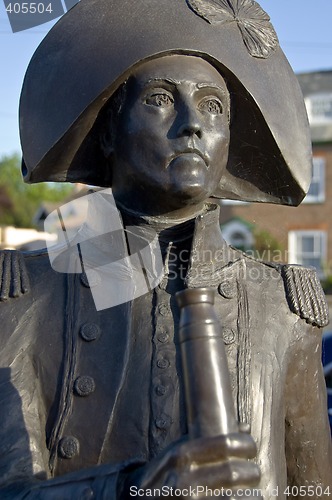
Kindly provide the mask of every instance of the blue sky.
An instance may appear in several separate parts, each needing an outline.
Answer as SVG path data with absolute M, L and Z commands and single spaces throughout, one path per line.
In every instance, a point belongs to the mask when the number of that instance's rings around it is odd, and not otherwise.
M 260 5 L 267 11 L 278 34 L 281 45 L 295 72 L 303 72 L 326 69 L 332 69 L 332 31 L 331 27 L 332 11 L 332 0 L 260 0 Z M 3 0 L 0 0 L 0 56 L 1 66 L 0 89 L 0 156 L 20 151 L 18 128 L 18 106 L 20 91 L 26 68 L 35 49 L 54 23 L 49 23 L 21 32 L 13 34 L 5 10 Z

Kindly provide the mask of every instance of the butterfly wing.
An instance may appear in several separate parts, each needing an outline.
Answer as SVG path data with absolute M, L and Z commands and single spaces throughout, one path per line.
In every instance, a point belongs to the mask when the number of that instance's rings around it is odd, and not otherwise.
M 223 24 L 231 22 L 237 22 L 245 44 L 249 52 L 253 57 L 266 58 L 275 50 L 278 45 L 278 39 L 269 17 L 267 13 L 253 0 L 187 0 L 187 3 L 194 12 L 211 24 Z
M 187 0 L 189 7 L 197 14 L 211 24 L 223 24 L 226 22 L 234 21 L 234 13 L 231 8 L 227 0 Z
M 255 57 L 262 58 L 266 58 L 275 50 L 278 45 L 278 38 L 267 13 L 253 0 L 233 0 L 235 13 L 244 42 L 250 54 Z

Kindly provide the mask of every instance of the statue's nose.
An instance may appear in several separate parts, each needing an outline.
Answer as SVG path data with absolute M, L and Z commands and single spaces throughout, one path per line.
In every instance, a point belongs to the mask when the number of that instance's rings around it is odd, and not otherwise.
M 181 120 L 178 129 L 177 133 L 179 137 L 186 136 L 190 137 L 195 135 L 199 138 L 203 137 L 202 136 L 202 128 L 200 120 L 196 111 L 190 106 L 186 105 L 187 106 L 183 106 L 181 114 Z

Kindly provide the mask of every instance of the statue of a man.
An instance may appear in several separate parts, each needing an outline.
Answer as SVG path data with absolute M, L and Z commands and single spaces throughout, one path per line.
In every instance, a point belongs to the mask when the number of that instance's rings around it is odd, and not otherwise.
M 211 202 L 211 197 L 296 205 L 302 200 L 310 182 L 310 137 L 298 84 L 281 51 L 268 17 L 253 0 L 169 0 L 161 3 L 154 0 L 81 0 L 51 31 L 32 58 L 23 87 L 21 103 L 22 170 L 27 182 L 70 181 L 111 188 L 124 229 L 138 228 L 141 240 L 157 234 L 163 265 L 163 273 L 156 287 L 111 307 L 96 307 L 93 298 L 94 279 L 85 268 L 83 245 L 79 253 L 82 274 L 53 270 L 48 253 L 1 253 L 2 277 L 1 329 L 0 440 L 1 498 L 54 499 L 155 497 L 177 490 L 177 496 L 203 497 L 232 488 L 236 499 L 250 488 L 263 498 L 327 498 L 332 495 L 330 439 L 326 411 L 326 396 L 320 360 L 321 327 L 327 324 L 327 309 L 315 271 L 303 267 L 259 262 L 226 245 L 220 231 L 218 206 Z M 179 313 L 174 294 L 181 289 L 208 286 L 216 289 L 216 310 L 222 326 L 239 432 L 221 436 L 188 439 L 178 335 Z M 93 245 L 103 257 L 116 251 L 119 258 L 125 254 L 130 231 L 119 246 L 112 231 Z M 94 214 L 96 226 L 110 214 L 105 210 Z M 114 293 L 115 281 L 103 294 Z

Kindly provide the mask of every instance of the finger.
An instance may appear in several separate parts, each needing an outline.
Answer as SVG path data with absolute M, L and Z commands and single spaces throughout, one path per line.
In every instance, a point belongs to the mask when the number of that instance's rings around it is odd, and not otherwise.
M 256 446 L 252 437 L 247 434 L 236 433 L 223 436 L 196 439 L 182 443 L 175 452 L 174 458 L 176 461 L 175 465 L 187 465 L 192 464 L 197 466 L 209 463 L 217 463 L 231 457 L 246 459 L 250 459 L 256 457 Z
M 214 464 L 193 469 L 189 472 L 179 475 L 179 480 L 178 487 L 185 486 L 189 484 L 194 485 L 204 485 L 208 488 L 213 489 L 223 488 L 237 489 L 241 488 L 246 489 L 257 486 L 260 480 L 260 471 L 257 465 L 252 462 L 237 460 L 233 460 L 220 464 Z

